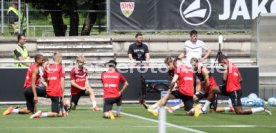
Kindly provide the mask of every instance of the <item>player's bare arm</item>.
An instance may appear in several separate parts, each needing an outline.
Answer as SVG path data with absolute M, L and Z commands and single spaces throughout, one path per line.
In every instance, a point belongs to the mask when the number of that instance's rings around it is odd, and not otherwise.
M 170 85 L 169 90 L 172 90 L 173 89 L 175 84 L 177 81 L 179 77 L 179 75 L 177 74 L 175 74 L 172 80 Z
M 223 76 L 222 76 L 224 81 L 228 80 L 227 79 L 228 68 L 227 70 L 228 66 L 224 64 L 223 67 L 224 67 Z
M 204 85 L 205 89 L 205 93 L 206 93 L 208 89 L 207 89 L 210 84 L 209 79 L 209 74 L 207 69 L 205 68 L 203 68 L 202 71 L 203 77 L 204 75 L 205 87 Z
M 125 81 L 123 86 L 121 90 L 120 89 L 120 94 L 122 94 L 126 89 L 128 85 L 128 83 L 129 82 Z
M 64 77 L 61 77 L 61 83 L 62 93 L 63 91 L 62 99 L 64 99 L 64 90 L 65 86 Z
M 238 73 L 239 81 L 241 84 L 243 81 L 242 75 L 240 73 L 238 69 Z
M 208 58 L 211 53 L 211 49 L 209 48 L 204 52 L 206 53 L 203 58 L 204 60 Z
M 85 90 L 87 88 L 83 87 L 82 87 L 77 84 L 76 84 L 74 80 L 71 80 L 71 85 L 81 90 Z
M 38 68 L 35 68 L 32 74 L 32 79 L 31 86 L 34 97 L 34 103 L 36 104 L 38 102 L 38 98 L 37 95 L 35 82 L 36 82 L 38 72 Z

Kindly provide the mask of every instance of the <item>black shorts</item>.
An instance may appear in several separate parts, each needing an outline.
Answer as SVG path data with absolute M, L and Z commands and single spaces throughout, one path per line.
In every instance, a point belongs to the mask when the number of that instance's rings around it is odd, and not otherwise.
M 184 104 L 185 108 L 184 106 L 185 111 L 190 111 L 193 107 L 194 102 L 193 101 L 193 96 L 188 96 L 181 93 L 177 90 L 176 91 L 172 91 L 171 95 L 172 94 L 175 98 L 181 99 Z
M 226 85 L 224 84 L 219 86 L 220 93 L 218 94 L 225 96 L 229 96 L 229 95 L 226 91 Z
M 119 104 L 121 103 L 121 95 L 120 97 L 112 98 L 105 98 L 104 101 L 104 107 L 103 111 L 106 112 L 111 111 L 113 106 L 113 104 L 116 104 L 114 103 Z
M 229 97 L 231 100 L 232 104 L 234 107 L 237 106 L 242 106 L 241 101 L 242 91 L 240 90 L 235 90 L 237 91 L 232 91 L 234 92 L 229 93 Z
M 48 97 L 50 98 L 52 103 L 51 106 L 51 112 L 59 113 L 61 110 L 62 107 L 63 109 L 62 98 L 63 97 Z
M 78 105 L 78 102 L 81 96 L 86 96 L 87 94 L 86 95 L 85 90 L 84 90 L 80 91 L 80 92 L 76 94 L 72 94 L 71 97 L 71 103 L 75 104 L 73 105 Z
M 233 106 L 242 106 L 241 101 L 242 92 L 241 90 L 237 90 L 230 93 L 229 94 L 226 90 L 226 85 L 220 85 L 219 87 L 220 91 L 220 95 L 227 96 L 230 98 Z
M 31 111 L 33 114 L 34 112 L 34 108 L 35 106 L 34 101 L 34 97 L 33 92 L 31 87 L 29 88 L 25 88 L 24 91 L 24 97 L 25 95 L 27 109 Z M 46 97 L 46 88 L 44 87 L 38 87 L 36 88 L 37 96 L 40 97 Z

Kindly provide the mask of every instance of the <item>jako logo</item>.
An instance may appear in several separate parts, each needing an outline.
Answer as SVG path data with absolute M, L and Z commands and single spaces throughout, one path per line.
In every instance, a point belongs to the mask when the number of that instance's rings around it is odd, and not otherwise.
M 211 14 L 211 5 L 209 1 L 210 0 L 183 0 L 180 6 L 180 14 L 183 20 L 187 23 L 191 25 L 196 26 L 203 24 L 208 20 Z

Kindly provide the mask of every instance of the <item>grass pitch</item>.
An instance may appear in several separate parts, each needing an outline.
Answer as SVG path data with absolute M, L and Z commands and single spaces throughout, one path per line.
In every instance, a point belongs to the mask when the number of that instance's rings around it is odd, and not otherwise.
M 113 120 L 102 119 L 102 112 L 92 112 L 88 106 L 78 106 L 78 110 L 71 111 L 68 117 L 58 118 L 50 118 L 30 119 L 28 115 L 20 115 L 14 114 L 6 116 L 0 116 L 0 133 L 52 133 L 50 132 L 59 133 L 89 133 L 93 132 L 106 133 L 158 133 L 158 128 L 157 117 L 151 116 L 141 105 L 133 104 L 124 104 L 122 111 L 126 114 L 122 114 L 121 118 Z M 274 115 L 270 116 L 264 113 L 258 113 L 251 115 L 236 115 L 232 113 L 208 113 L 197 118 L 193 117 L 185 116 L 183 110 L 179 110 L 172 114 L 167 113 L 167 132 L 170 133 L 201 132 L 222 133 L 231 133 L 235 132 L 238 133 L 242 132 L 251 133 L 272 133 L 276 131 L 276 108 L 271 108 L 271 110 Z M 50 110 L 50 106 L 40 106 L 38 109 L 45 111 Z M 1 114 L 8 106 L 0 106 Z

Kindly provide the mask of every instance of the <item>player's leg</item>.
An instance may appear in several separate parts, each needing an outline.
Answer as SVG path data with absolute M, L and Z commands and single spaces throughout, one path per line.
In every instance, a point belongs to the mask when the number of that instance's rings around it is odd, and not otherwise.
M 62 104 L 62 100 L 61 97 L 50 97 L 52 103 L 51 106 L 51 112 L 46 112 L 38 111 L 29 118 L 38 118 L 53 117 L 60 117 L 63 115 L 59 112 L 61 111 L 60 105 Z
M 34 96 L 31 88 L 26 89 L 24 91 L 24 95 L 26 102 L 27 110 L 28 110 L 32 113 L 34 113 L 36 110 L 35 109 Z
M 78 104 L 78 102 L 80 98 L 84 93 L 85 95 L 85 91 L 80 91 L 76 94 L 73 94 L 71 95 L 70 106 L 69 110 L 75 110 Z
M 184 109 L 187 113 L 187 115 L 191 116 L 195 115 L 197 118 L 200 114 L 200 110 L 199 108 L 195 106 L 196 107 L 193 107 L 194 103 L 193 97 L 191 96 L 182 96 L 182 98 L 181 98 L 183 102 L 185 107 L 184 108 Z
M 153 115 L 154 116 L 158 116 L 158 112 L 160 107 L 163 106 L 165 106 L 168 100 L 171 99 L 176 99 L 178 95 L 178 93 L 175 93 L 179 91 L 171 91 L 173 92 L 168 92 L 168 94 L 166 95 L 158 101 L 158 103 L 148 109 L 147 111 Z
M 105 98 L 104 101 L 104 106 L 103 110 L 104 116 L 102 117 L 109 119 L 115 119 L 115 118 L 112 112 L 112 107 L 115 102 L 113 101 L 116 101 L 112 98 Z
M 154 104 L 149 107 L 151 109 L 157 110 L 159 108 L 157 107 L 164 106 L 166 104 L 169 99 L 174 99 L 175 98 L 172 94 L 171 96 L 171 91 L 168 91 L 166 95 L 164 96 L 158 101 Z
M 120 96 L 117 101 L 116 105 L 117 105 L 116 109 L 116 113 L 115 117 L 118 118 L 120 117 L 122 105 L 122 101 L 121 96 Z
M 230 95 L 231 101 L 236 114 L 241 115 L 246 115 L 255 113 L 260 112 L 265 112 L 269 114 L 270 115 L 272 115 L 270 111 L 266 110 L 264 107 L 260 107 L 248 109 L 243 109 L 242 106 L 241 101 L 242 91 L 240 90 L 235 90 L 237 91 L 233 91 Z
M 210 90 L 207 95 L 207 99 L 201 110 L 202 110 L 202 112 L 206 113 L 207 110 L 210 105 L 211 105 L 212 101 L 214 101 L 215 97 L 214 97 L 216 93 L 220 92 L 219 91 L 219 87 L 217 86 L 213 86 Z
M 33 98 L 33 94 L 30 88 L 24 90 L 24 95 L 26 100 L 26 104 L 27 108 L 21 108 L 23 109 L 17 108 L 9 107 L 1 114 L 3 115 L 18 114 L 28 114 L 32 112 L 33 111 L 34 113 L 34 105 Z
M 170 114 L 171 113 L 172 113 L 177 110 L 181 108 L 185 107 L 183 102 L 181 102 L 181 103 L 172 107 L 167 106 L 166 108 Z
M 88 95 L 89 95 L 90 100 L 92 104 L 92 110 L 94 111 L 98 111 L 101 109 L 97 106 L 96 102 L 95 93 L 94 95 L 94 90 L 90 87 L 87 88 L 85 93 Z

